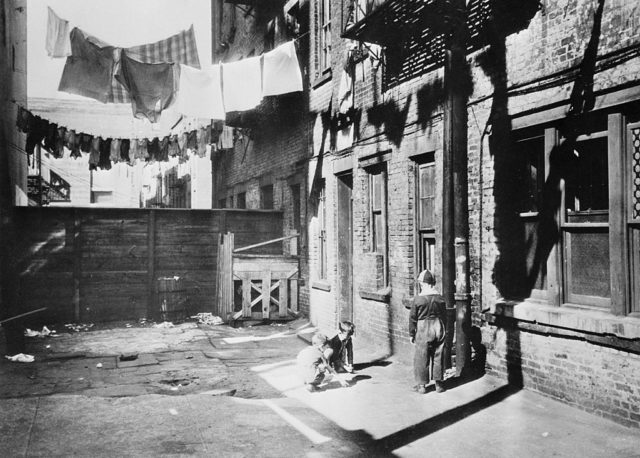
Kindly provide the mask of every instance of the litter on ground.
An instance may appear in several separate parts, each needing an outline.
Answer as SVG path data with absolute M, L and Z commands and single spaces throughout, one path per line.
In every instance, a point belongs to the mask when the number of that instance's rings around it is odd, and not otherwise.
M 9 360 L 14 362 L 29 363 L 33 362 L 35 359 L 33 355 L 23 354 L 24 353 L 20 353 L 12 356 L 4 356 Z
M 52 330 L 51 332 L 46 326 L 43 326 L 42 331 L 37 331 L 26 328 L 24 334 L 27 337 L 46 337 L 52 334 Z
M 222 318 L 218 316 L 215 316 L 211 313 L 199 313 L 191 317 L 192 319 L 196 319 L 199 324 L 214 325 L 219 325 L 223 324 Z
M 165 321 L 165 322 L 155 324 L 153 327 L 156 328 L 171 328 L 175 327 L 173 323 Z

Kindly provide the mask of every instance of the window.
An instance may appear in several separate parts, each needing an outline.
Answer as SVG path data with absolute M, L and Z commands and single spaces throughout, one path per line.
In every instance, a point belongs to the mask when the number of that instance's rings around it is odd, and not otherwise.
M 417 168 L 417 193 L 418 209 L 417 214 L 418 244 L 417 273 L 425 269 L 434 270 L 436 217 L 435 212 L 435 199 L 436 187 L 435 164 L 432 160 L 427 163 L 419 164 Z
M 544 157 L 545 134 L 543 129 L 538 129 L 515 132 L 515 139 L 513 153 L 517 155 L 516 170 L 517 181 L 521 187 L 518 208 L 520 219 L 524 232 L 524 242 L 525 250 L 524 257 L 526 265 L 526 275 L 530 280 L 524 283 L 531 285 L 531 297 L 546 298 L 547 269 L 546 262 L 541 262 L 536 256 L 539 246 L 538 240 L 539 222 L 539 213 L 542 209 L 543 202 L 542 198 L 545 178 Z
M 301 228 L 301 188 L 300 184 L 292 184 L 290 188 L 292 203 L 292 224 L 293 228 L 296 232 L 300 234 Z
M 609 201 L 608 194 L 608 174 L 607 133 L 603 132 L 595 135 L 579 137 L 573 150 L 574 162 L 565 183 L 566 191 L 565 201 L 566 217 L 566 222 L 606 222 L 608 218 Z
M 607 130 L 589 132 L 578 137 L 570 154 L 570 166 L 564 180 L 564 203 L 561 221 L 564 247 L 565 302 L 608 308 L 610 304 L 611 289 L 610 268 L 609 201 L 608 164 L 609 159 Z M 606 129 L 606 121 L 599 127 Z
M 274 209 L 274 192 L 273 185 L 271 184 L 269 185 L 263 186 L 260 188 L 261 196 L 261 209 Z
M 218 202 L 218 208 L 226 208 L 226 199 L 220 199 Z
M 374 166 L 368 169 L 369 177 L 369 189 L 370 193 L 369 198 L 371 240 L 371 250 L 382 258 L 381 266 L 382 270 L 381 275 L 383 284 L 387 284 L 388 275 L 387 254 L 387 229 L 386 225 L 387 211 L 387 179 L 386 164 Z
M 322 73 L 330 68 L 331 64 L 331 15 L 330 0 L 317 0 L 317 10 L 319 21 L 317 33 L 318 55 L 318 69 L 319 73 Z
M 318 274 L 320 279 L 327 279 L 327 253 L 326 220 L 326 204 L 325 183 L 323 179 L 321 186 L 318 207 L 318 221 L 319 225 L 318 236 Z
M 237 194 L 236 200 L 236 204 L 237 208 L 241 209 L 245 209 L 246 207 L 246 192 L 242 192 Z
M 234 197 L 233 195 L 229 195 L 227 199 L 228 202 L 227 207 L 230 208 L 234 208 Z

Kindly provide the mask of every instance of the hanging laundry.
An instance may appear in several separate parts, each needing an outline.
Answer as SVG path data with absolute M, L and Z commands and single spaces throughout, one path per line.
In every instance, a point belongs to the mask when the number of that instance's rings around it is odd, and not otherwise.
M 93 137 L 91 141 L 90 151 L 89 156 L 89 170 L 96 170 L 100 161 L 100 151 L 101 137 Z
M 91 153 L 92 139 L 93 141 L 92 136 L 88 134 L 83 133 L 81 134 L 80 135 L 80 151 L 86 153 Z
M 146 160 L 149 158 L 148 147 L 148 140 L 146 139 L 138 139 L 137 142 L 137 153 L 136 159 Z
M 174 108 L 183 115 L 200 118 L 215 119 L 225 119 L 225 111 L 223 106 L 220 67 L 219 65 L 214 65 L 204 70 L 200 70 L 184 65 L 180 65 L 180 76 L 176 101 Z
M 112 139 L 111 143 L 110 150 L 109 158 L 111 162 L 116 163 L 120 161 L 120 157 L 121 141 L 120 139 Z
M 198 131 L 194 130 L 187 134 L 187 149 L 191 150 L 193 153 L 197 152 L 198 146 L 198 141 L 197 132 Z
M 187 150 L 188 136 L 187 132 L 183 132 L 182 134 L 178 136 L 178 143 L 180 150 L 181 155 L 186 155 Z
M 131 143 L 129 139 L 123 139 L 121 140 L 120 153 L 120 159 L 123 161 L 130 162 L 130 157 L 129 155 Z
M 170 137 L 170 138 L 168 150 L 168 153 L 170 157 L 175 157 L 180 155 L 180 148 L 177 134 Z
M 160 151 L 160 147 L 159 140 L 157 137 L 148 142 L 148 160 L 151 161 L 159 160 Z
M 52 153 L 54 157 L 58 158 L 62 158 L 64 155 L 64 150 L 66 131 L 66 127 L 58 127 L 57 132 L 54 149 Z
M 104 103 L 108 102 L 111 94 L 111 81 L 112 77 L 114 48 L 108 45 L 100 40 L 85 33 L 78 28 L 74 28 L 71 32 L 71 41 L 72 55 L 67 58 L 58 89 L 60 91 L 92 98 Z
M 158 158 L 156 158 L 160 161 L 168 161 L 169 155 L 169 137 L 165 136 L 160 142 Z
M 222 65 L 223 85 L 223 95 L 224 107 L 226 112 L 237 111 L 244 111 L 252 109 L 259 105 L 262 99 L 262 80 L 260 56 L 257 56 Z
M 269 96 L 278 95 L 303 90 L 302 76 L 296 52 L 294 40 L 279 46 L 273 50 L 264 54 L 263 67 L 263 96 Z
M 207 149 L 207 145 L 209 144 L 211 137 L 211 129 L 209 125 L 200 129 L 199 133 L 198 142 L 198 157 L 205 157 Z
M 153 123 L 157 122 L 162 111 L 173 102 L 177 81 L 174 75 L 176 65 L 163 63 L 155 64 L 142 63 L 130 58 L 124 50 L 121 54 L 119 67 L 117 71 L 116 78 L 130 93 L 132 100 L 132 108 L 134 117 L 141 118 L 146 118 Z
M 37 116 L 34 116 L 31 127 L 27 133 L 25 147 L 26 152 L 29 155 L 33 154 L 36 146 L 41 144 L 47 133 L 47 130 L 49 126 L 48 122 Z
M 111 147 L 112 139 L 100 139 L 99 148 L 99 160 L 98 167 L 103 170 L 111 170 L 111 163 L 110 159 Z
M 54 153 L 56 146 L 56 142 L 57 138 L 58 128 L 57 124 L 53 123 L 47 123 L 46 135 L 45 135 L 43 143 L 44 148 L 52 154 Z
M 48 8 L 48 16 L 46 36 L 46 50 L 49 57 L 57 58 L 62 57 L 67 57 L 71 55 L 71 45 L 69 29 L 69 22 L 60 18 L 49 6 Z
M 225 125 L 220 135 L 218 144 L 220 149 L 234 149 L 234 141 L 233 128 Z
M 344 114 L 351 108 L 352 108 L 354 103 L 353 92 L 353 79 L 348 69 L 344 69 L 342 72 L 341 79 L 339 85 L 337 97 L 338 112 Z
M 135 46 L 123 49 L 129 57 L 143 63 L 172 63 L 181 64 L 199 69 L 200 65 L 197 47 L 193 25 L 191 27 L 167 38 L 154 43 Z M 111 94 L 109 101 L 113 103 L 130 103 L 131 99 L 126 89 L 122 86 L 115 77 L 112 80 Z M 116 59 L 119 59 L 120 53 L 116 53 Z
M 132 162 L 135 162 L 136 159 L 138 159 L 138 144 L 139 144 L 137 139 L 132 139 L 131 138 L 130 143 L 129 157 Z
M 67 140 L 66 144 L 67 148 L 71 151 L 70 156 L 75 159 L 81 157 L 80 144 L 81 136 L 76 134 L 74 130 L 67 130 Z

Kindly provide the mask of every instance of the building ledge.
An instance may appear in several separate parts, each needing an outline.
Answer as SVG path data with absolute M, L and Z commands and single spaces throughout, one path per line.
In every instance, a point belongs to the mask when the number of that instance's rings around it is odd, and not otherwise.
M 378 302 L 389 303 L 391 296 L 391 288 L 389 285 L 388 287 L 375 291 L 363 290 L 359 290 L 359 294 L 362 299 L 366 299 Z
M 577 305 L 564 305 L 560 307 L 552 306 L 545 302 L 528 301 L 505 301 L 497 303 L 494 311 L 485 314 L 485 318 L 490 324 L 499 325 L 511 321 L 521 328 L 539 332 L 598 341 L 600 343 L 623 347 L 640 351 L 640 318 L 633 316 L 614 316 L 607 312 Z
M 328 281 L 324 280 L 313 280 L 311 283 L 311 288 L 316 289 L 328 292 L 331 291 L 331 285 Z
M 332 76 L 332 72 L 331 69 L 327 69 L 322 73 L 313 81 L 312 85 L 313 89 L 316 89 L 323 85 L 327 82 L 331 80 Z

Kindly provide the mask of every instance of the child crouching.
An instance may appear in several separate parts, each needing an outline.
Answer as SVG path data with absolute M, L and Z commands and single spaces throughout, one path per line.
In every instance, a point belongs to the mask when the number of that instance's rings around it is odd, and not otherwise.
M 311 392 L 317 391 L 319 386 L 327 377 L 327 373 L 335 375 L 335 371 L 330 366 L 329 361 L 333 354 L 326 336 L 321 333 L 315 333 L 311 341 L 311 346 L 307 347 L 300 351 L 297 357 L 297 363 L 306 389 Z M 338 380 L 343 387 L 348 386 L 344 380 L 338 378 Z

